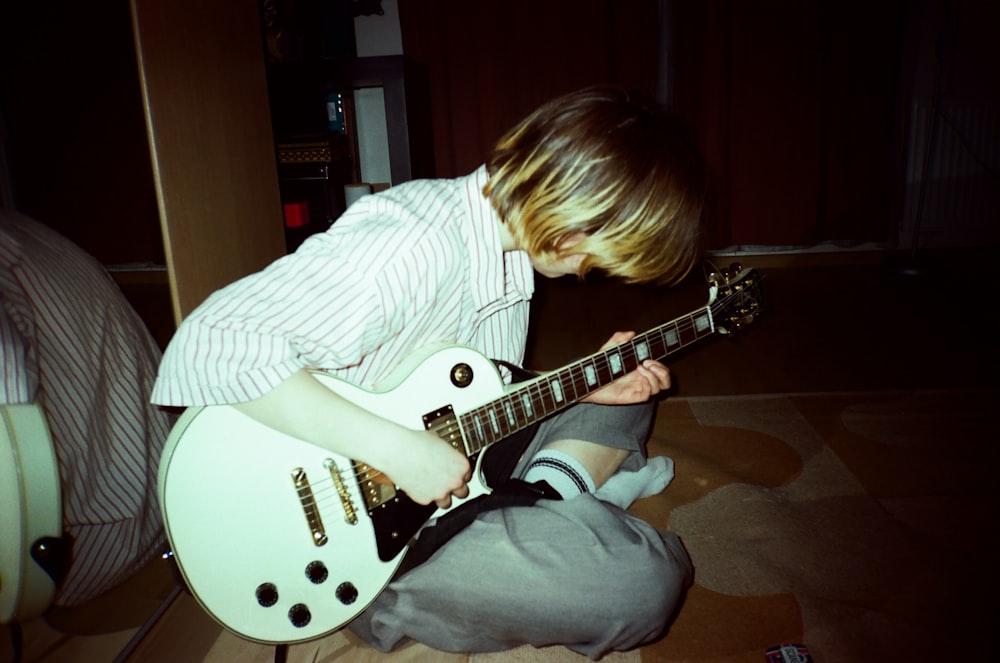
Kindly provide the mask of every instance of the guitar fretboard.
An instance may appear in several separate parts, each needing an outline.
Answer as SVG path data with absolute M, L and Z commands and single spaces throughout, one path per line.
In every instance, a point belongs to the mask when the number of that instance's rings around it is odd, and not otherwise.
M 469 456 L 577 402 L 591 393 L 633 370 L 647 359 L 661 359 L 715 332 L 714 305 L 709 305 L 636 336 L 629 341 L 586 357 L 563 368 L 520 385 L 498 399 L 462 414 L 460 420 Z

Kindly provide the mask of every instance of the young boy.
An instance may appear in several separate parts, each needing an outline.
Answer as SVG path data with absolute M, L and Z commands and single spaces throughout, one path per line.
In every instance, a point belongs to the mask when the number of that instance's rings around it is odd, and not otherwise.
M 564 96 L 541 107 L 502 138 L 484 166 L 465 178 L 409 182 L 357 202 L 326 232 L 309 238 L 298 251 L 214 294 L 182 324 L 165 355 L 152 400 L 163 405 L 231 404 L 263 424 L 379 469 L 415 502 L 448 508 L 453 497 L 466 497 L 472 470 L 467 458 L 431 432 L 410 430 L 365 411 L 321 385 L 307 369 L 319 369 L 371 390 L 405 357 L 431 344 L 469 345 L 489 357 L 518 365 L 523 360 L 534 271 L 551 278 L 597 270 L 629 282 L 674 282 L 685 275 L 697 257 L 704 178 L 700 157 L 674 116 L 615 89 L 591 88 Z M 667 367 L 651 360 L 539 426 L 512 473 L 550 496 L 531 505 L 484 509 L 422 564 L 399 576 L 350 627 L 372 645 L 387 651 L 410 638 L 447 651 L 492 651 L 520 645 L 563 644 L 590 657 L 639 645 L 657 636 L 671 617 L 692 574 L 691 562 L 675 534 L 659 532 L 624 510 L 638 496 L 662 490 L 673 472 L 667 460 L 645 463 L 644 443 L 653 413 L 652 397 L 671 386 Z M 628 341 L 633 332 L 617 332 L 608 344 Z

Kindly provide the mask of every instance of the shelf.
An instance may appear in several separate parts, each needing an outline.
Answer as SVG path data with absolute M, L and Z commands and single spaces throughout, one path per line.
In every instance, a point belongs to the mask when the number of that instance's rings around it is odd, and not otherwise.
M 294 62 L 268 63 L 267 72 L 272 119 L 276 139 L 279 143 L 296 137 L 320 135 L 327 130 L 326 97 L 330 92 L 351 95 L 355 89 L 379 87 L 383 90 L 392 183 L 396 184 L 414 179 L 434 177 L 433 139 L 430 110 L 429 77 L 426 66 L 404 56 L 380 56 L 375 57 Z

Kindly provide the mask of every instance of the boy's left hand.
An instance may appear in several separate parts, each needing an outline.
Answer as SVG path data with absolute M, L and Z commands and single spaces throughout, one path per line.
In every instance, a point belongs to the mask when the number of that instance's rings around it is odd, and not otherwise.
M 669 369 L 659 361 L 648 359 L 634 370 L 606 385 L 581 401 L 609 405 L 620 405 L 644 402 L 661 392 L 670 388 L 671 384 Z M 631 331 L 618 331 L 600 349 L 604 350 L 630 340 L 637 334 Z

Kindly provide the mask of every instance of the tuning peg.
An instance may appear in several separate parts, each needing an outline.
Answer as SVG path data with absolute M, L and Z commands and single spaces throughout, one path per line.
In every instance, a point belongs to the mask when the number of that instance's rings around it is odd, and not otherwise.
M 724 272 L 724 277 L 727 282 L 735 280 L 739 275 L 743 268 L 742 264 L 737 262 L 733 262 Z

